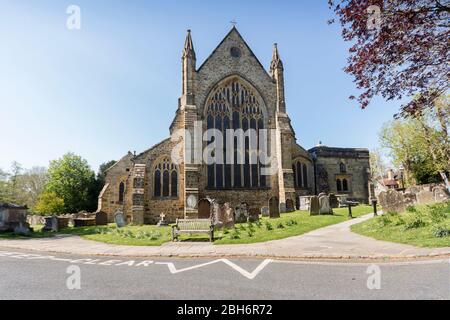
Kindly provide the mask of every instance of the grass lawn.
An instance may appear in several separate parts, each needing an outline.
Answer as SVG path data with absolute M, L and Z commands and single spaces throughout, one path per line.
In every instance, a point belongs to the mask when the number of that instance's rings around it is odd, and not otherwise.
M 390 213 L 383 216 L 377 217 L 351 227 L 354 232 L 377 239 L 382 240 L 413 245 L 423 247 L 450 247 L 450 202 L 442 204 L 428 205 L 409 207 L 406 212 L 399 214 Z
M 216 231 L 215 236 L 216 239 L 215 244 L 241 244 L 262 242 L 290 237 L 300 235 L 313 230 L 348 220 L 348 209 L 345 208 L 335 209 L 335 215 L 317 216 L 310 216 L 308 212 L 297 211 L 292 213 L 282 214 L 280 218 L 276 219 L 264 218 L 257 223 L 253 223 L 237 224 L 235 228 L 230 230 Z M 171 227 L 157 227 L 152 225 L 138 226 L 129 226 L 119 229 L 113 224 L 101 227 L 68 228 L 56 234 L 69 234 L 78 235 L 86 239 L 110 244 L 144 246 L 159 246 L 171 240 Z M 4 234 L 0 234 L 0 239 L 46 238 L 55 236 L 55 233 L 45 232 L 41 231 L 42 226 L 34 226 L 35 232 L 28 237 L 16 236 L 10 233 Z M 368 206 L 359 206 L 352 209 L 353 216 L 356 217 L 373 212 L 372 207 Z M 207 234 L 190 236 L 186 235 L 179 236 L 181 241 L 209 241 Z

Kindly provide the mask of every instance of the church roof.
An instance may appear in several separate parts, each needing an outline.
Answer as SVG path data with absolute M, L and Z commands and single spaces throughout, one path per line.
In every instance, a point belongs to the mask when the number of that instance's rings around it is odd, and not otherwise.
M 233 26 L 233 27 L 230 31 L 218 45 L 198 69 L 197 71 L 200 71 L 210 59 L 214 56 L 217 51 L 227 39 L 231 37 L 234 34 L 236 34 L 249 51 L 252 56 L 254 57 L 261 67 L 269 77 L 271 77 L 270 76 L 266 69 L 254 53 L 250 47 L 239 32 L 235 26 Z

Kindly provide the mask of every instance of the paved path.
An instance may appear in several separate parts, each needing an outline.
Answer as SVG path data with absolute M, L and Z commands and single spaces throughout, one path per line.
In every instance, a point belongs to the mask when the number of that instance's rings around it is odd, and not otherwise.
M 372 214 L 313 231 L 303 235 L 289 238 L 262 243 L 239 245 L 213 245 L 209 243 L 184 242 L 180 243 L 167 243 L 159 247 L 124 246 L 101 243 L 83 239 L 77 236 L 58 236 L 53 238 L 16 240 L 0 240 L 0 247 L 47 252 L 65 253 L 69 254 L 147 257 L 262 257 L 296 259 L 371 259 L 396 258 L 403 259 L 408 258 L 431 257 L 439 256 L 443 257 L 450 256 L 450 247 L 442 248 L 422 248 L 377 240 L 359 235 L 350 231 L 350 226 L 371 218 Z

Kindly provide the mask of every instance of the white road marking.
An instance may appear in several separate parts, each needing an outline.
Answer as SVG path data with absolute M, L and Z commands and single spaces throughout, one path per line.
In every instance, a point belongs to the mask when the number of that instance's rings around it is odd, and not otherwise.
M 226 264 L 235 270 L 248 279 L 253 280 L 267 265 L 274 260 L 268 259 L 264 260 L 253 272 L 249 272 L 232 262 L 227 259 L 218 259 L 213 261 L 181 269 L 178 270 L 173 263 L 159 262 L 154 263 L 157 265 L 167 265 L 169 270 L 173 274 L 175 274 L 200 268 L 217 263 L 222 262 Z

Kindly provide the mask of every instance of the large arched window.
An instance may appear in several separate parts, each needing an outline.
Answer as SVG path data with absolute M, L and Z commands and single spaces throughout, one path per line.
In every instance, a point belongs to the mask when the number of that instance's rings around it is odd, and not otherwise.
M 167 156 L 157 163 L 154 167 L 154 197 L 178 197 L 178 170 L 177 166 L 173 164 Z
M 125 186 L 124 182 L 121 182 L 119 186 L 119 203 L 123 203 L 124 199 Z
M 231 188 L 244 188 L 249 189 L 262 188 L 266 187 L 266 177 L 260 173 L 262 168 L 259 159 L 259 130 L 264 129 L 263 101 L 259 94 L 253 87 L 237 77 L 233 77 L 224 81 L 213 89 L 207 101 L 205 111 L 206 125 L 206 129 L 215 129 L 222 132 L 223 140 L 223 162 L 220 163 L 208 164 L 207 171 L 207 176 L 208 188 L 214 189 Z M 226 133 L 229 128 L 235 131 L 241 129 L 245 132 L 243 141 L 235 135 L 232 150 L 227 150 L 227 135 Z M 250 129 L 255 133 L 253 136 L 246 131 Z M 214 143 L 212 137 L 208 143 Z M 227 154 L 227 151 L 233 154 Z
M 307 164 L 304 163 L 300 161 L 296 161 L 293 165 L 293 170 L 294 178 L 295 188 L 308 188 L 308 173 Z

